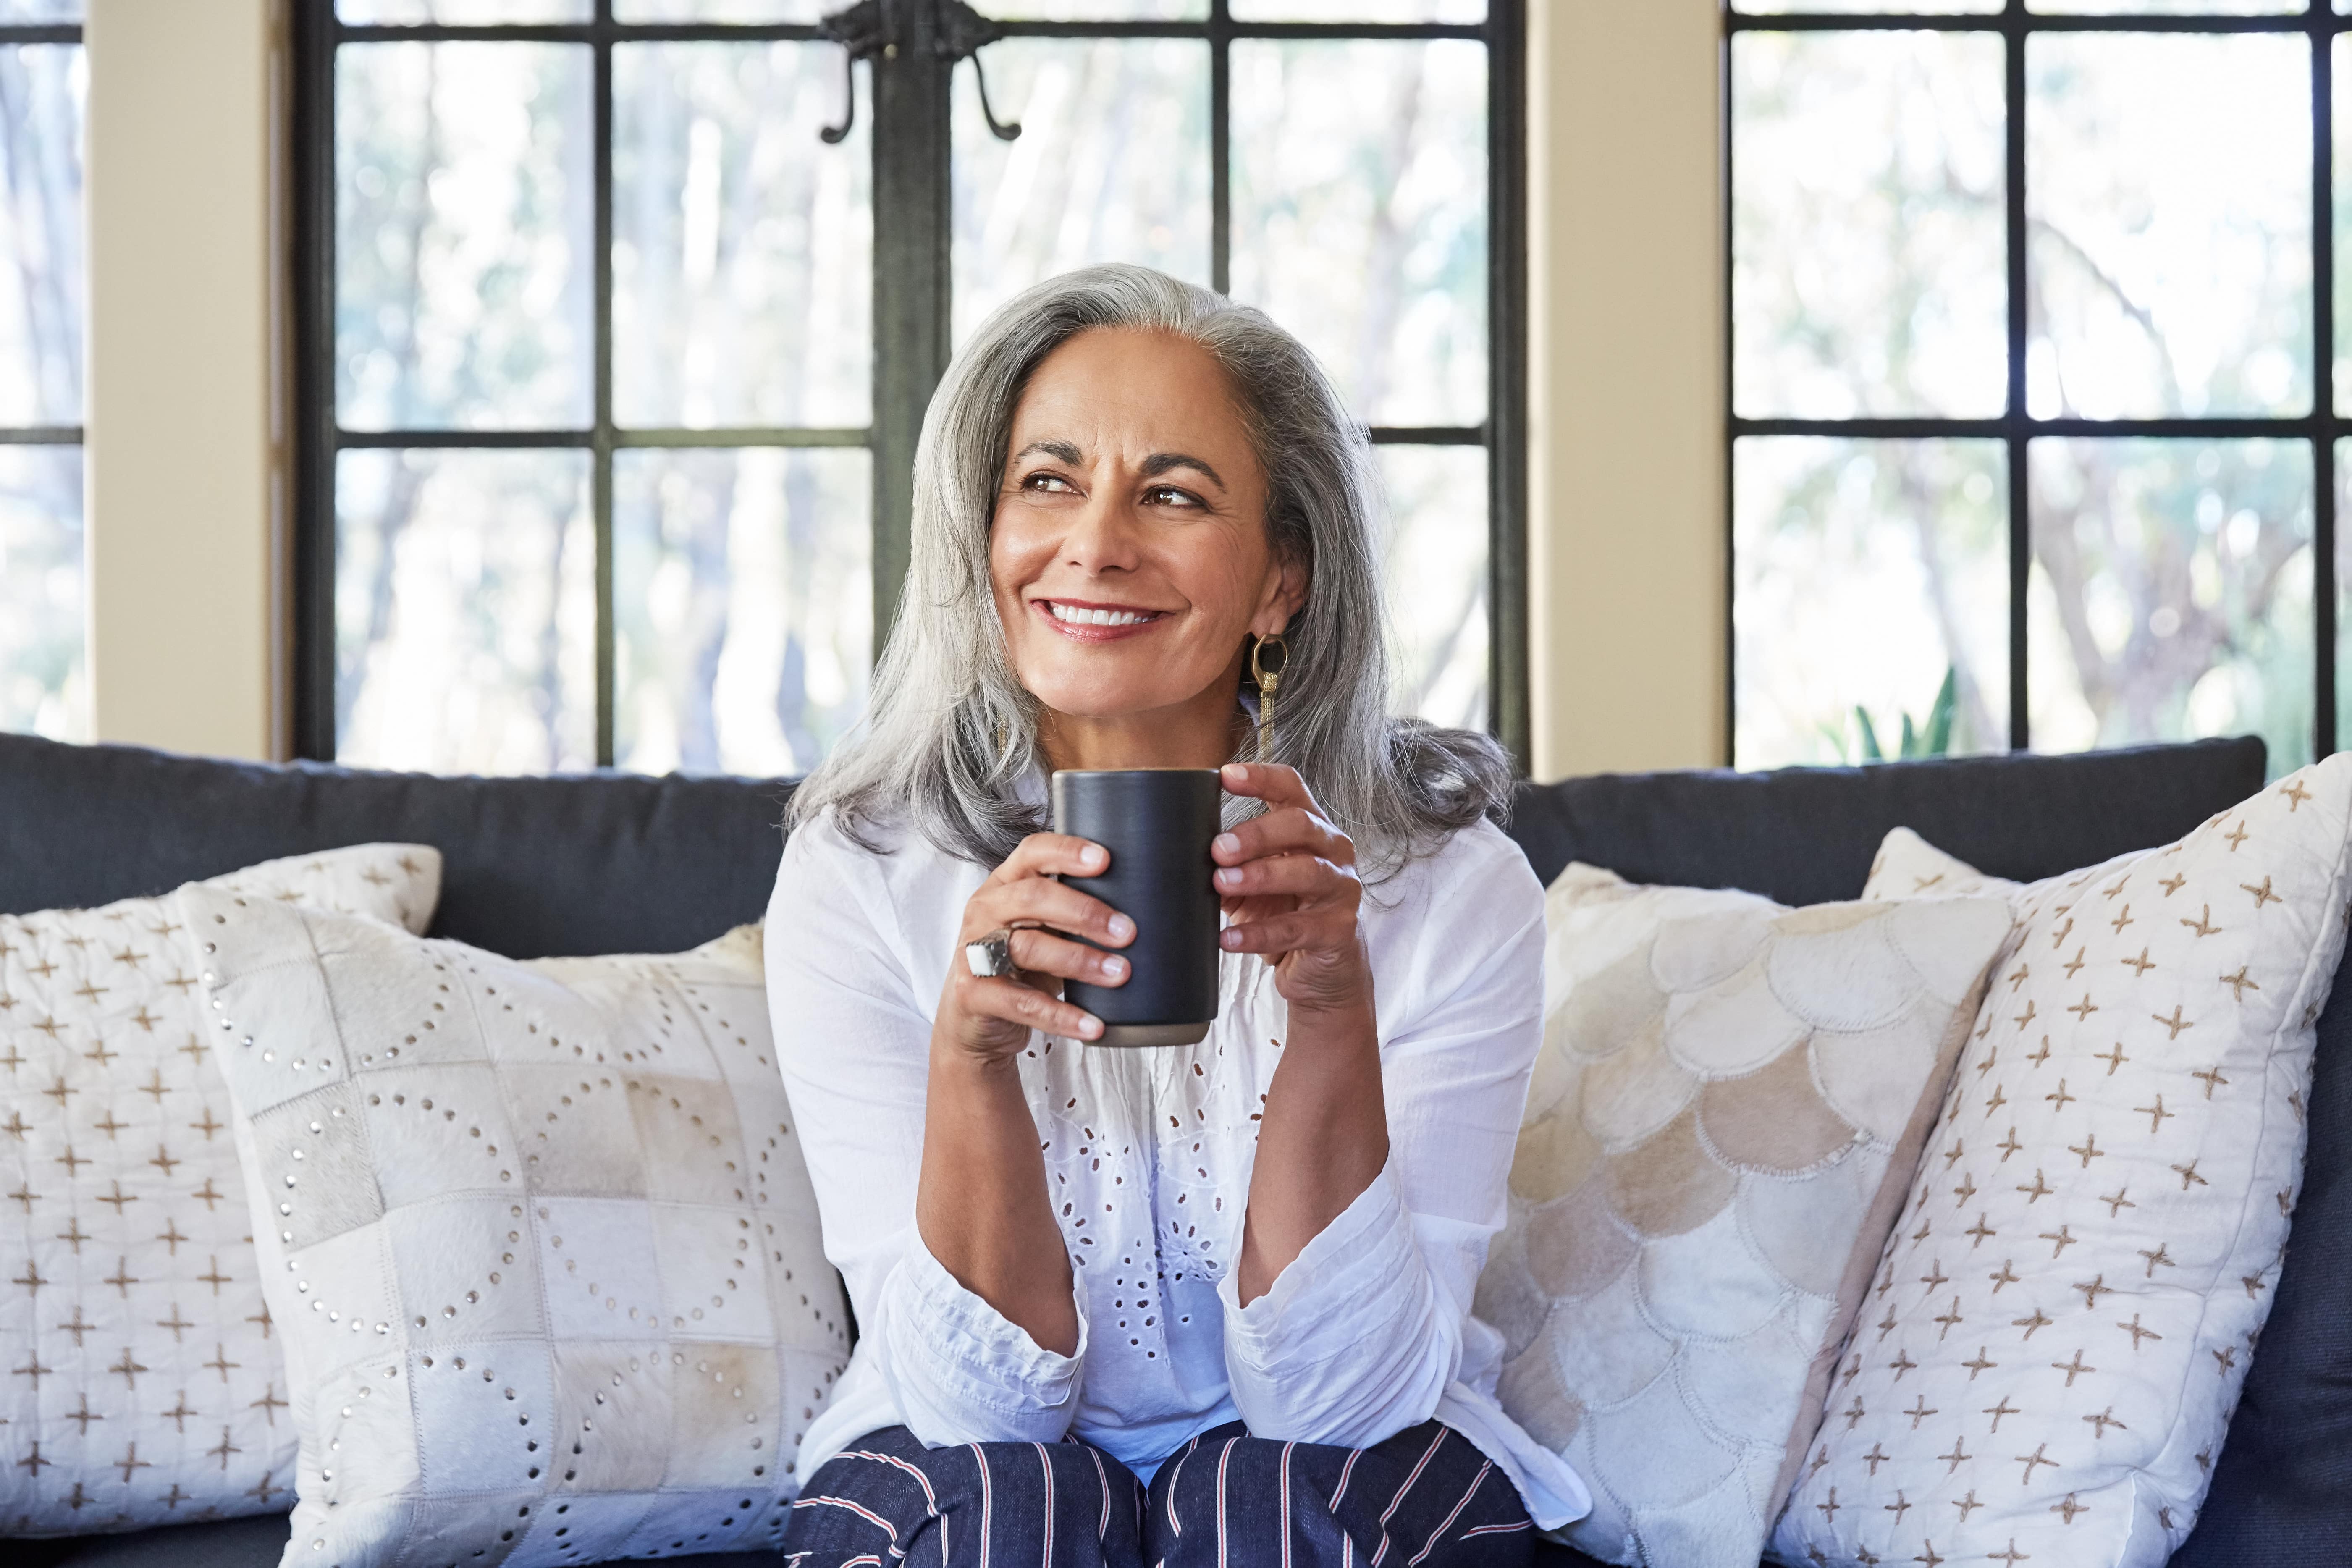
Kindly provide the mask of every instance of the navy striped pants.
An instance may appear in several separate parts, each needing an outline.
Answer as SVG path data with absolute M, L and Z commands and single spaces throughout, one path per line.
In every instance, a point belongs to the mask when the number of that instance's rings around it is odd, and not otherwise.
M 786 1568 L 1513 1568 L 1531 1560 L 1533 1524 L 1509 1479 L 1459 1434 L 1433 1419 L 1365 1449 L 1255 1438 L 1237 1421 L 1199 1435 L 1160 1467 L 1149 1490 L 1114 1458 L 1074 1437 L 1055 1443 L 987 1443 L 927 1450 L 903 1426 L 873 1432 L 817 1469 L 794 1504 L 783 1547 Z

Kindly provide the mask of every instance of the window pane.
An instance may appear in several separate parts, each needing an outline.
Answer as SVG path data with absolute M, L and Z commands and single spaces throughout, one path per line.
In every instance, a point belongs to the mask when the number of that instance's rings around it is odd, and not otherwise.
M 2232 15 L 2300 13 L 2306 9 L 2305 0 L 2030 0 L 2029 9 L 2042 14 L 2217 14 Z
M 841 5 L 841 0 L 616 0 L 612 12 L 618 22 L 717 22 L 735 24 L 783 23 L 813 23 Z M 834 51 L 837 81 L 839 52 Z
M 2301 37 L 2094 34 L 2035 37 L 2029 42 L 2029 204 L 2034 334 L 2028 359 L 2030 407 L 2036 416 L 2110 417 L 2306 411 L 2310 405 L 2311 101 L 2308 45 Z
M 64 23 L 79 22 L 85 19 L 86 5 L 83 0 L 0 0 L 0 23 Z
M 1339 383 L 1356 416 L 1375 426 L 1477 425 L 1486 417 L 1487 377 L 1486 65 L 1485 46 L 1469 41 L 1297 43 L 1239 40 L 1232 44 L 1234 295 L 1263 308 L 1307 342 Z
M 80 447 L 0 447 L 0 731 L 28 732 L 71 742 L 91 738 L 84 626 L 83 468 Z
M 593 381 L 591 50 L 578 46 L 505 42 L 395 43 L 341 46 L 336 62 L 338 413 L 353 428 L 579 427 L 590 420 Z
M 1019 289 L 1072 268 L 1101 261 L 1139 262 L 1204 285 L 1210 281 L 1209 58 L 1206 44 L 1191 39 L 1081 40 L 1014 38 L 988 47 L 985 62 L 991 101 L 1001 121 L 1018 121 L 1024 134 L 1009 144 L 992 136 L 982 119 L 975 72 L 959 67 L 954 83 L 954 321 L 959 339 Z
M 2336 310 L 2333 376 L 2336 406 L 2339 412 L 2352 413 L 2352 158 L 2337 156 L 2333 166 L 2335 255 L 2334 268 Z M 2352 68 L 2352 36 L 2338 36 L 2333 42 L 2333 137 L 2335 147 L 2352 149 L 2352 85 L 2344 75 Z M 2352 0 L 2339 0 L 2339 9 L 2352 5 Z
M 80 46 L 0 47 L 0 426 L 73 426 L 81 423 L 84 300 L 82 129 L 88 70 Z
M 615 457 L 616 760 L 634 771 L 798 775 L 814 766 L 864 710 L 872 650 L 868 454 L 862 448 L 725 449 L 625 450 Z
M 1998 416 L 2007 399 L 2003 44 L 1999 35 L 1931 32 L 1739 33 L 1732 37 L 1737 403 L 1748 416 L 1844 417 L 1861 415 Z
M 345 23 L 389 25 L 432 23 L 455 24 L 554 23 L 587 21 L 593 15 L 593 0 L 338 0 L 337 16 Z
M 1230 14 L 1235 21 L 1297 21 L 1341 24 L 1360 21 L 1384 24 L 1444 23 L 1473 24 L 1486 20 L 1486 0 L 1231 0 Z
M 2311 760 L 2314 649 L 2312 454 L 2304 441 L 2036 440 L 2030 450 L 2033 559 L 2028 609 L 2032 743 L 2047 752 L 2257 731 L 2267 742 L 2274 775 Z
M 817 133 L 841 112 L 841 50 L 829 44 L 694 42 L 619 46 L 614 51 L 614 326 L 616 418 L 626 426 L 866 426 L 872 381 L 870 156 L 866 115 L 840 146 L 826 146 Z
M 1129 20 L 1202 20 L 1208 16 L 1208 0 L 979 0 L 976 8 L 995 19 L 1067 21 Z M 988 69 L 993 73 L 998 54 L 993 48 L 985 55 Z
M 1762 437 L 1739 440 L 1735 452 L 1735 763 L 1743 768 L 1861 761 L 1900 753 L 1906 728 L 1931 752 L 1941 690 L 1948 678 L 1953 688 L 1948 752 L 1996 751 L 2008 745 L 2007 530 L 2004 447 L 1997 441 Z
M 1443 724 L 1484 731 L 1488 728 L 1490 622 L 1488 605 L 1489 547 L 1487 454 L 1482 447 L 1384 446 L 1375 449 L 1391 511 L 1382 556 L 1395 658 L 1393 702 L 1399 710 Z
M 339 760 L 363 765 L 457 773 L 522 773 L 586 768 L 594 763 L 594 546 L 584 451 L 360 450 L 339 454 L 336 552 L 336 729 Z
M 2004 0 L 1742 0 L 1730 7 L 1738 14 L 1772 15 L 1796 12 L 1819 14 L 1893 13 L 1906 15 L 1995 13 L 2004 9 Z

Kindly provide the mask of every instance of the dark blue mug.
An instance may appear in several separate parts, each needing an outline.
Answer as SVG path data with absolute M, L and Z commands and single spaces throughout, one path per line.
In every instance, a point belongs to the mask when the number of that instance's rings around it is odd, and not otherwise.
M 1136 925 L 1135 940 L 1120 951 L 1130 965 L 1126 984 L 1113 988 L 1067 981 L 1064 997 L 1103 1021 L 1105 1033 L 1092 1044 L 1116 1047 L 1186 1046 L 1203 1039 L 1219 1009 L 1220 898 L 1214 887 L 1211 843 L 1222 829 L 1220 773 L 1214 768 L 1056 771 L 1049 785 L 1054 831 L 1103 845 L 1109 865 L 1099 876 L 1062 878 L 1130 918 Z

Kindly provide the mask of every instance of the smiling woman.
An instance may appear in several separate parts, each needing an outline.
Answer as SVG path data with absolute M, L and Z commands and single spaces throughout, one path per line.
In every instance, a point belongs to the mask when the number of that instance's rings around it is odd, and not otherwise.
M 1053 1564 L 1206 1562 L 1239 1535 L 1245 1560 L 1400 1547 L 1433 1565 L 1524 1562 L 1534 1526 L 1565 1523 L 1588 1506 L 1577 1477 L 1507 1418 L 1490 1394 L 1501 1341 L 1466 1310 L 1494 1228 L 1540 1025 L 1541 889 L 1490 820 L 1508 777 L 1491 740 L 1391 717 L 1377 569 L 1378 493 L 1365 438 L 1313 356 L 1259 312 L 1138 267 L 1071 273 L 1014 299 L 981 328 L 930 405 L 919 458 L 910 584 L 866 726 L 801 788 L 767 927 L 770 1000 L 832 1258 L 846 1277 L 864 1337 L 802 1451 L 810 1474 L 784 1546 L 814 1567 L 910 1554 L 931 1531 L 943 1563 L 983 1562 L 992 1546 Z M 1196 1044 L 1126 1050 L 1062 986 L 1123 986 L 1135 923 L 1074 883 L 1110 867 L 1103 846 L 1041 830 L 1048 769 L 1220 768 L 1227 815 L 1203 869 L 1223 906 L 1217 1017 Z M 1282 703 L 1269 760 L 1236 762 L 1267 700 L 1245 678 L 1279 637 Z

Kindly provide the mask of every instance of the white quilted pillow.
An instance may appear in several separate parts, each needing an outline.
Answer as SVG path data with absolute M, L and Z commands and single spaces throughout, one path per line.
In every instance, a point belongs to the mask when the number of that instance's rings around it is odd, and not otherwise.
M 552 1564 L 775 1546 L 797 1485 L 798 1444 L 847 1359 L 846 1304 L 821 1247 L 816 1211 L 776 1065 L 756 927 L 686 953 L 514 962 L 453 942 L 418 940 L 377 925 L 192 888 L 181 896 L 182 919 L 219 946 L 207 1001 L 226 1023 L 214 1044 L 233 1099 L 266 1296 L 285 1328 L 293 1421 L 302 1445 L 289 1563 L 350 1568 L 393 1563 Z
M 197 993 L 205 960 L 164 896 L 0 919 L 0 1342 L 7 1355 L 0 1398 L 7 1465 L 0 1473 L 0 1534 L 79 1534 L 286 1509 L 290 1501 L 295 1446 L 280 1346 L 259 1289 L 230 1125 L 228 1094 L 205 1045 L 206 1011 Z M 272 861 L 201 885 L 222 892 L 425 928 L 438 900 L 442 859 L 432 847 L 381 843 Z
M 1822 1430 L 1772 1542 L 1791 1563 L 2085 1563 L 2157 1568 L 2190 1531 L 2271 1299 L 2301 1173 L 2314 1030 L 2343 949 L 2351 881 L 2352 757 L 2340 756 L 2293 775 L 2169 846 L 2024 888 L 2006 885 L 2017 920 L 1937 1127 L 1829 1397 Z M 1986 879 L 1907 835 L 1890 839 L 1873 891 L 1906 896 Z

